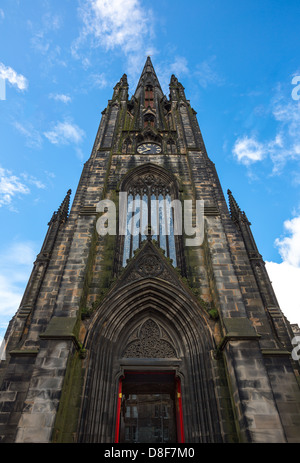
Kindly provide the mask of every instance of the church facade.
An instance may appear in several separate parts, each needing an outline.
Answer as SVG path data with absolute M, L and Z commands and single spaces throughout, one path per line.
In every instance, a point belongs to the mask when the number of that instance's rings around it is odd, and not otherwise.
M 85 165 L 70 209 L 71 190 L 51 218 L 42 248 L 37 257 L 19 309 L 11 321 L 6 334 L 6 357 L 0 364 L 0 442 L 149 443 L 300 442 L 300 415 L 299 364 L 291 357 L 293 332 L 279 306 L 264 264 L 251 231 L 251 224 L 229 190 L 227 203 L 214 165 L 207 154 L 196 116 L 182 85 L 175 76 L 171 75 L 169 99 L 164 95 L 150 58 L 147 59 L 134 95 L 129 99 L 127 78 L 125 73 L 113 90 L 113 95 L 103 113 L 90 158 Z

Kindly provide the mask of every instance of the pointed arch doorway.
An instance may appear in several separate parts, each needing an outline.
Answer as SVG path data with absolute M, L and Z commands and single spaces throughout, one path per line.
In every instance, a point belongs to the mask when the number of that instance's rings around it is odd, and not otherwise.
M 172 339 L 163 326 L 148 313 L 148 317 L 145 317 L 141 324 L 131 332 L 122 355 L 121 364 L 124 372 L 119 379 L 118 400 L 115 439 L 115 443 L 169 443 L 184 442 L 181 394 L 181 383 L 178 372 L 179 359 Z
M 214 382 L 212 375 L 211 354 L 214 347 L 212 335 L 204 314 L 191 294 L 187 292 L 175 273 L 151 242 L 148 242 L 130 263 L 119 282 L 107 296 L 91 321 L 85 344 L 88 354 L 86 365 L 86 372 L 77 442 L 112 443 L 118 441 L 137 442 L 146 439 L 156 442 L 194 442 L 218 442 L 220 438 L 219 421 Z M 143 411 L 141 402 L 146 403 L 155 399 L 155 393 L 158 403 L 150 405 L 153 422 L 148 420 L 147 426 L 152 428 L 150 436 L 143 435 L 142 422 L 124 420 L 127 415 L 136 414 L 135 419 L 151 414 Z M 143 262 L 151 253 L 160 262 L 159 275 L 151 276 L 143 274 Z M 155 415 L 162 420 L 167 412 L 171 418 L 168 422 L 168 432 L 165 425 L 156 426 Z M 124 430 L 126 426 L 140 426 L 137 430 Z M 162 374 L 163 381 L 158 380 L 158 373 Z

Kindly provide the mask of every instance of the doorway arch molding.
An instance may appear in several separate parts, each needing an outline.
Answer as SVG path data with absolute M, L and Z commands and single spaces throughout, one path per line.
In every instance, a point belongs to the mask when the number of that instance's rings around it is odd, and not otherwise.
M 176 286 L 158 278 L 148 278 L 132 282 L 111 291 L 104 300 L 91 321 L 84 345 L 88 353 L 86 361 L 86 375 L 82 403 L 82 408 L 78 436 L 79 442 L 101 442 L 110 443 L 114 442 L 117 407 L 118 381 L 125 365 L 130 368 L 139 364 L 139 368 L 154 368 L 175 369 L 182 379 L 183 413 L 185 426 L 186 442 L 219 442 L 218 415 L 212 375 L 211 354 L 215 347 L 213 338 L 205 313 L 189 293 L 182 290 L 181 285 Z M 155 359 L 137 360 L 122 359 L 122 354 L 133 332 L 147 319 L 151 319 L 165 330 L 177 354 L 177 359 Z

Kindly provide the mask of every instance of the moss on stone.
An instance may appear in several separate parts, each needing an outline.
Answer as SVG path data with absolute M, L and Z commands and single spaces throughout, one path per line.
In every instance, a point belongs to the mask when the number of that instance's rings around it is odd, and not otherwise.
M 81 393 L 84 377 L 84 373 L 82 357 L 82 353 L 80 350 L 75 352 L 73 356 L 69 359 L 66 374 L 64 381 L 59 407 L 56 418 L 52 439 L 53 443 L 72 443 L 76 441 L 76 435 L 81 403 Z

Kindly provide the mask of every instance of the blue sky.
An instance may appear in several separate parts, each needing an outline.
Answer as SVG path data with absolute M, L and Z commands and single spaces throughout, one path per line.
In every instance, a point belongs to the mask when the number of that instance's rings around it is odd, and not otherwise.
M 59 206 L 69 187 L 75 192 L 84 162 L 89 158 L 103 110 L 112 95 L 113 88 L 123 74 L 127 73 L 131 94 L 133 93 L 147 56 L 150 55 L 160 82 L 167 96 L 170 77 L 173 72 L 185 87 L 187 97 L 196 111 L 208 153 L 216 166 L 224 192 L 229 188 L 252 223 L 252 228 L 259 250 L 265 261 L 282 309 L 291 323 L 300 323 L 300 105 L 295 77 L 300 76 L 299 43 L 300 4 L 298 0 L 247 0 L 190 0 L 186 2 L 175 0 L 31 0 L 1 0 L 0 5 L 0 257 L 0 338 L 4 334 L 8 322 L 16 312 L 31 271 L 33 262 L 40 249 L 52 214 Z

